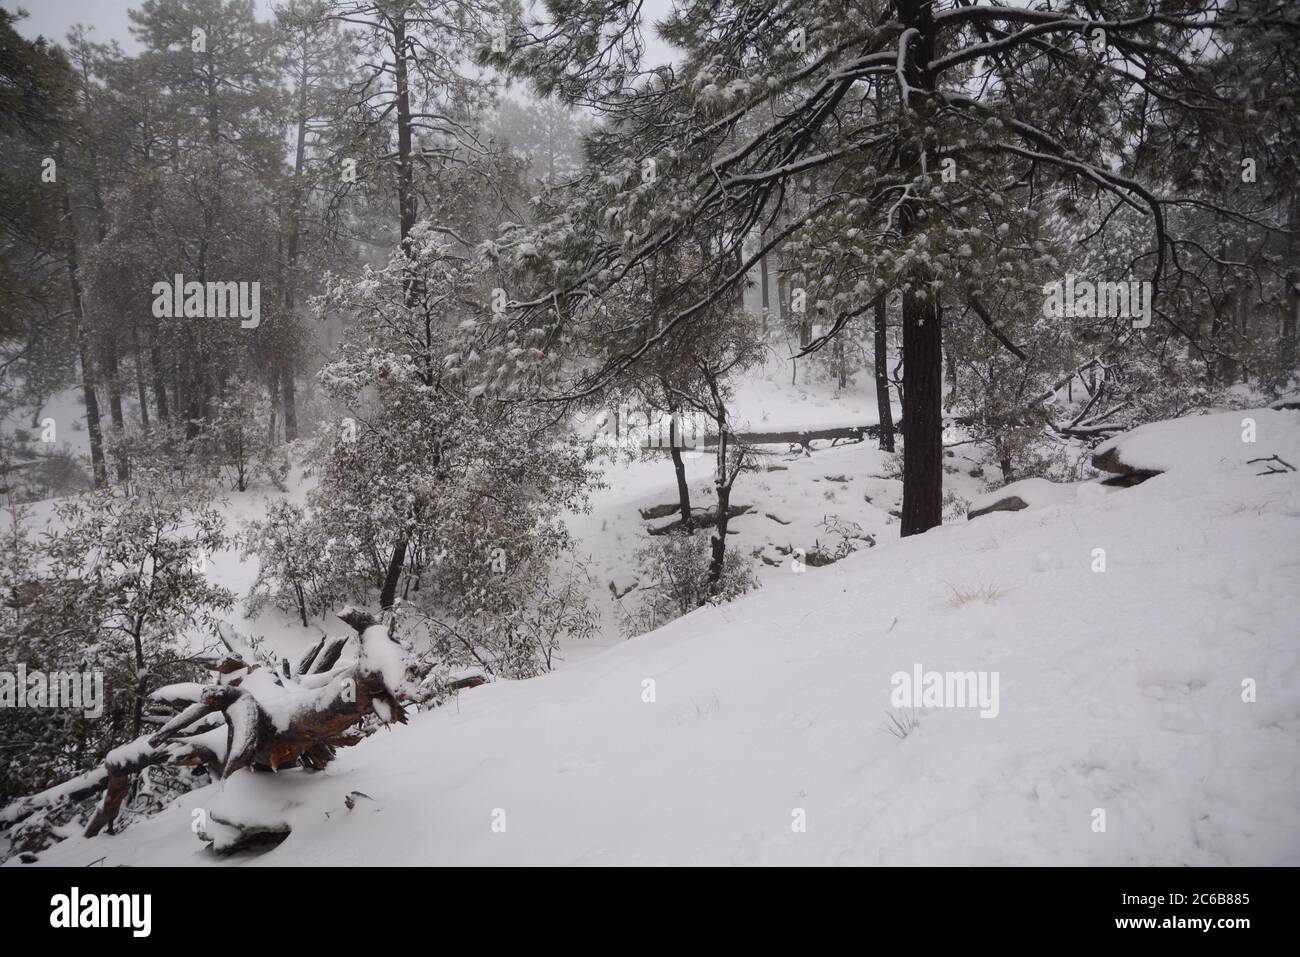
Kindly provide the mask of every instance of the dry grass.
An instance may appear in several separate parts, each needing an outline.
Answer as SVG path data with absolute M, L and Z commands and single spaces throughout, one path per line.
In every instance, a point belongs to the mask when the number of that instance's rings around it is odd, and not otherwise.
M 914 709 L 912 711 L 895 713 L 891 712 L 885 712 L 890 722 L 885 725 L 885 730 L 900 740 L 904 739 L 913 731 L 919 727 L 919 722 Z
M 990 584 L 980 584 L 969 586 L 958 586 L 945 581 L 949 594 L 946 604 L 951 607 L 959 607 L 978 602 L 993 604 L 1005 593 L 1002 589 Z

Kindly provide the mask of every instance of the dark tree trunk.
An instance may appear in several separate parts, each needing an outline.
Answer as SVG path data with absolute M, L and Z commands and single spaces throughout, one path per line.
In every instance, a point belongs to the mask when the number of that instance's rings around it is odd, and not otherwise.
M 148 670 L 146 666 L 141 635 L 144 625 L 143 616 L 136 616 L 132 633 L 134 648 L 137 680 L 135 698 L 133 709 L 133 737 L 137 737 L 141 734 L 143 723 L 143 712 L 148 690 Z
M 109 395 L 110 421 L 116 447 L 114 454 L 116 467 L 115 474 L 118 482 L 126 482 L 129 478 L 129 465 L 121 447 L 125 432 L 122 392 L 118 354 L 115 338 L 101 324 L 95 337 L 98 343 L 98 354 Z M 88 151 L 88 177 L 94 214 L 95 235 L 101 244 L 107 236 L 109 217 L 103 201 L 98 172 L 98 152 L 92 144 Z M 83 109 L 89 111 L 91 107 L 86 97 L 90 88 L 90 79 L 83 71 L 83 79 L 86 84 L 83 94 Z
M 700 601 L 701 606 L 720 590 L 725 564 L 728 525 L 730 516 L 730 494 L 735 477 L 739 474 L 739 465 L 734 473 L 728 473 L 727 463 L 729 442 L 726 413 L 715 416 L 715 422 L 719 437 L 715 483 L 717 510 L 715 533 L 710 540 L 711 558 L 707 576 L 705 594 Z M 716 379 L 710 379 L 709 383 L 717 408 L 722 408 Z
M 945 375 L 947 386 L 947 393 L 944 404 L 945 410 L 950 410 L 955 399 L 957 388 L 957 369 L 955 361 L 950 352 L 946 355 L 945 362 Z
M 717 520 L 714 534 L 710 540 L 711 558 L 708 573 L 705 594 L 701 601 L 701 605 L 720 591 L 725 564 L 726 539 L 729 520 L 731 484 L 720 479 L 716 484 L 717 496 Z M 719 455 L 725 457 L 725 441 Z
M 393 42 L 398 144 L 398 188 L 400 231 L 401 238 L 405 240 L 414 226 L 416 218 L 416 199 L 413 180 L 412 120 L 409 99 L 406 35 L 405 15 L 397 14 L 394 24 Z
M 298 110 L 297 119 L 291 219 L 287 245 L 287 278 L 284 296 L 286 317 L 292 317 L 295 304 L 298 259 L 300 246 L 303 199 L 303 180 L 305 164 L 305 149 L 309 109 L 307 91 L 310 80 L 307 54 L 305 50 L 300 66 Z M 286 358 L 280 362 L 278 372 L 285 441 L 292 442 L 298 437 L 296 415 L 296 399 L 292 365 Z
M 412 126 L 408 85 L 406 26 L 404 15 L 399 13 L 394 20 L 392 47 L 394 54 L 399 167 L 398 173 L 399 220 L 400 236 L 404 242 L 416 223 L 416 200 L 413 181 Z M 407 532 L 403 531 L 395 545 L 386 574 L 380 600 L 381 608 L 387 611 L 393 604 L 405 562 L 408 544 Z M 417 295 L 413 278 L 407 286 L 407 302 L 412 305 Z
M 119 364 L 115 349 L 111 343 L 103 341 L 101 350 L 109 396 L 110 420 L 114 439 L 118 446 L 114 453 L 116 466 L 115 473 L 118 482 L 126 482 L 129 477 L 129 468 L 128 461 L 121 447 L 125 429 Z
M 272 446 L 276 445 L 278 416 L 281 405 L 279 390 L 278 374 L 273 373 L 267 385 L 270 396 L 267 436 L 267 442 Z
M 207 403 L 207 393 L 204 380 L 196 364 L 192 369 L 187 391 L 187 416 L 185 434 L 187 439 L 193 439 L 198 436 L 200 421 L 205 418 Z
M 95 389 L 95 369 L 87 318 L 84 311 L 84 297 L 79 270 L 79 259 L 75 225 L 67 186 L 65 181 L 59 190 L 63 223 L 65 252 L 73 319 L 81 369 L 82 389 L 85 406 L 95 488 L 107 487 L 107 473 L 103 448 L 100 415 Z M 64 152 L 61 147 L 57 153 L 56 168 L 62 170 L 66 168 Z
M 938 302 L 932 290 L 922 297 L 914 287 L 903 295 L 904 394 L 903 398 L 904 482 L 901 535 L 905 536 L 921 533 L 942 523 L 943 468 L 941 395 L 942 389 L 942 336 Z
M 380 606 L 382 610 L 388 611 L 394 604 L 398 586 L 405 563 L 408 544 L 407 536 L 403 533 L 398 539 L 391 555 L 380 598 Z
M 707 582 L 706 598 L 715 596 L 720 589 L 725 562 L 725 555 L 729 505 L 729 488 L 725 492 L 720 491 L 718 504 L 719 512 L 714 534 L 710 540 L 711 557 Z
M 144 369 L 144 359 L 139 342 L 138 332 L 134 322 L 131 328 L 132 352 L 136 382 L 137 400 L 140 406 L 141 422 L 143 431 L 147 432 L 151 429 Z
M 180 361 L 174 359 L 172 364 L 171 375 L 172 379 L 171 384 L 171 407 L 178 418 L 183 418 L 182 387 L 180 368 Z
M 296 396 L 293 372 L 287 362 L 281 365 L 280 376 L 282 392 L 283 417 L 285 442 L 291 442 L 298 438 L 298 430 L 296 418 Z
M 667 402 L 670 427 L 669 450 L 674 469 L 678 492 L 680 518 L 683 526 L 689 529 L 692 523 L 692 515 L 685 466 L 681 451 L 684 441 L 678 407 L 671 401 Z M 666 376 L 661 376 L 660 382 L 665 394 L 670 395 L 669 384 Z M 703 436 L 698 439 L 703 443 Z
M 689 492 L 684 463 L 680 449 L 674 444 L 670 449 L 670 453 L 675 471 L 679 500 L 679 508 L 682 524 L 688 528 L 692 525 L 692 516 Z
M 943 361 L 941 315 L 936 291 L 928 271 L 920 268 L 909 277 L 909 287 L 903 294 L 903 355 L 905 388 L 903 398 L 904 483 L 901 535 L 906 536 L 923 532 L 942 523 L 943 452 L 942 447 L 942 397 Z M 920 35 L 908 45 L 903 69 L 908 83 L 914 90 L 927 91 L 934 89 L 934 78 L 926 69 L 934 54 L 934 31 L 931 0 L 899 0 L 899 10 L 904 29 L 915 28 Z M 905 244 L 925 212 L 915 199 L 901 205 L 899 221 Z M 914 174 L 928 167 L 924 145 L 922 155 L 899 160 Z M 910 96 L 902 107 L 914 113 L 931 109 L 921 96 Z M 923 123 L 919 116 L 912 117 L 916 122 Z
M 1293 191 L 1288 216 L 1287 255 L 1289 269 L 1286 276 L 1287 287 L 1283 299 L 1285 312 L 1282 323 L 1279 345 L 1282 387 L 1286 385 L 1292 372 L 1297 368 L 1298 327 L 1300 323 L 1300 267 L 1297 263 L 1297 257 L 1300 253 L 1300 243 L 1297 239 L 1297 233 L 1300 229 L 1300 202 Z
M 887 328 L 887 296 L 882 295 L 875 306 L 874 337 L 874 370 L 880 430 L 879 439 L 879 449 L 890 452 L 894 452 L 894 432 L 888 363 Z

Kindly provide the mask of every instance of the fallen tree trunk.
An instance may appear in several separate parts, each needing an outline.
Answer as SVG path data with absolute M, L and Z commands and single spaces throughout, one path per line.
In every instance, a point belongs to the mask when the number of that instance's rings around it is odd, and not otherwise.
M 867 438 L 879 438 L 881 429 L 879 423 L 866 425 L 760 432 L 728 433 L 728 443 L 741 443 L 747 446 L 778 444 L 798 445 L 807 450 L 813 441 L 823 440 L 860 442 Z M 969 426 L 974 422 L 973 416 L 943 416 L 957 425 Z M 717 449 L 717 433 L 707 433 L 703 450 Z M 895 430 L 901 430 L 904 421 L 900 418 L 894 425 Z
M 748 446 L 774 444 L 784 444 L 797 445 L 807 449 L 814 440 L 846 440 L 859 442 L 868 437 L 879 437 L 880 425 L 870 425 L 764 432 L 728 433 L 728 443 Z M 717 449 L 717 433 L 706 435 L 704 449 Z
M 715 508 L 701 513 L 691 515 L 690 526 L 696 529 L 700 529 L 716 527 L 719 523 L 719 513 Z M 664 535 L 683 528 L 684 523 L 679 520 L 660 526 L 652 527 L 648 530 L 650 535 L 655 536 Z M 752 507 L 748 505 L 730 505 L 727 510 L 728 519 L 748 513 Z
M 294 763 L 310 771 L 320 770 L 332 760 L 338 747 L 349 746 L 362 740 L 353 727 L 373 713 L 385 724 L 406 723 L 405 711 L 396 696 L 406 679 L 404 653 L 389 636 L 386 627 L 368 613 L 350 608 L 338 616 L 356 630 L 355 637 L 327 637 L 307 651 L 295 669 L 285 660 L 279 670 L 248 662 L 229 634 L 221 633 L 231 655 L 213 663 L 219 683 L 206 686 L 170 686 L 154 700 L 189 704 L 157 730 L 109 753 L 101 767 L 0 809 L 0 828 L 8 828 L 43 810 L 86 799 L 103 791 L 103 798 L 87 824 L 84 835 L 93 838 L 117 819 L 134 775 L 153 764 L 203 765 L 219 780 L 244 769 L 273 771 Z M 355 658 L 344 661 L 341 655 L 350 641 L 356 649 Z

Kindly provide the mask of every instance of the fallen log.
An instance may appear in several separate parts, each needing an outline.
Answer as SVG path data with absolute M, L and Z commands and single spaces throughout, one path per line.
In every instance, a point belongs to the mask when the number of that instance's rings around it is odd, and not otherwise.
M 719 518 L 715 508 L 692 517 L 691 527 L 695 529 L 717 527 Z M 676 521 L 649 529 L 649 534 L 656 536 L 663 535 L 682 528 L 683 524 L 680 519 Z M 728 519 L 748 513 L 752 507 L 748 505 L 731 505 L 727 511 Z
M 812 442 L 821 440 L 862 442 L 867 437 L 875 438 L 879 436 L 879 425 L 852 426 L 817 429 L 728 433 L 728 444 L 745 446 L 781 444 L 788 445 L 797 445 L 808 451 Z M 717 449 L 717 433 L 705 435 L 704 450 Z
M 109 753 L 102 766 L 38 794 L 22 798 L 0 810 L 0 829 L 11 826 L 42 810 L 83 800 L 103 792 L 102 800 L 86 826 L 85 835 L 93 838 L 117 819 L 133 775 L 154 764 L 205 765 L 218 780 L 242 770 L 271 771 L 296 763 L 308 771 L 320 770 L 332 760 L 338 747 L 350 746 L 363 739 L 353 728 L 372 713 L 384 724 L 406 723 L 406 712 L 395 696 L 406 681 L 404 654 L 379 621 L 367 612 L 349 609 L 338 615 L 357 632 L 349 638 L 325 638 L 305 654 L 295 670 L 284 661 L 280 670 L 245 662 L 243 652 L 225 631 L 221 635 L 231 654 L 215 664 L 219 683 L 201 687 L 195 695 L 181 685 L 162 689 L 161 700 L 188 705 L 158 729 Z M 354 659 L 343 661 L 341 655 L 350 641 L 357 652 Z
M 867 438 L 879 438 L 880 424 L 867 424 L 856 426 L 844 426 L 815 429 L 804 429 L 745 432 L 728 432 L 728 445 L 747 447 L 763 445 L 797 445 L 808 450 L 812 442 L 822 440 L 860 442 Z M 705 433 L 702 445 L 691 447 L 689 451 L 715 451 L 718 447 L 718 432 Z M 667 446 L 645 446 L 644 451 L 669 451 Z M 954 420 L 961 424 L 970 424 L 961 418 Z M 895 424 L 896 431 L 902 422 Z

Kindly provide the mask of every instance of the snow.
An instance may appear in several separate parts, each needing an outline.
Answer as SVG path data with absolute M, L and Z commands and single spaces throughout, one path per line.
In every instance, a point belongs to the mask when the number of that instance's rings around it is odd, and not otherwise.
M 1085 498 L 1106 494 L 1107 490 L 1096 482 L 1062 484 L 1039 478 L 1030 478 L 1015 482 L 978 496 L 970 502 L 968 513 L 972 515 L 1000 502 L 1013 498 L 1018 498 L 1026 509 L 1040 509 L 1067 503 L 1077 496 Z
M 182 682 L 162 686 L 150 693 L 149 698 L 158 701 L 179 701 L 198 702 L 200 698 L 204 685 L 194 682 Z
M 1048 507 L 955 523 L 800 574 L 768 568 L 762 589 L 727 606 L 701 609 L 650 634 L 617 644 L 535 680 L 488 684 L 345 751 L 324 773 L 250 774 L 196 791 L 120 835 L 66 841 L 41 854 L 41 864 L 169 865 L 674 864 L 863 864 L 1300 865 L 1300 473 L 1259 476 L 1241 457 L 1296 454 L 1300 413 L 1256 411 L 1178 420 L 1119 438 L 1125 451 L 1166 473 L 1132 488 L 1069 495 Z M 998 673 L 997 717 L 969 708 L 917 708 L 914 728 L 901 738 L 889 733 L 891 675 L 925 671 Z M 292 834 L 268 853 L 215 857 L 191 834 L 192 811 L 228 803 Z M 804 459 L 807 468 L 829 473 L 827 454 L 867 456 L 862 445 Z M 1259 442 L 1243 450 L 1239 420 L 1257 419 Z M 1094 571 L 1096 549 L 1106 553 L 1106 572 Z M 374 798 L 344 805 L 353 790 Z
M 102 765 L 66 781 L 37 795 L 28 796 L 22 800 L 14 802 L 0 809 L 0 824 L 11 824 L 19 819 L 24 808 L 29 805 L 42 806 L 56 805 L 68 798 L 80 787 L 92 781 L 107 780 L 108 770 Z
M 147 757 L 156 750 L 149 742 L 147 738 L 140 738 L 109 751 L 105 758 L 105 765 L 111 768 L 128 766 L 135 762 Z
M 35 410 L 29 405 L 12 411 L 6 416 L 0 416 L 0 434 L 11 435 L 20 430 L 26 430 L 38 445 L 46 419 L 52 419 L 55 427 L 55 449 L 89 459 L 89 434 L 86 428 L 84 398 L 80 386 L 61 390 L 48 397 L 39 410 Z
M 1295 411 L 1264 409 L 1223 412 L 1147 424 L 1103 443 L 1095 451 L 1099 457 L 1113 450 L 1118 454 L 1119 461 L 1137 470 L 1163 472 L 1176 471 L 1196 471 L 1208 474 L 1257 474 L 1263 467 L 1248 460 L 1276 455 L 1300 469 L 1300 418 Z
M 389 638 L 385 625 L 371 625 L 365 629 L 361 636 L 360 664 L 367 672 L 380 675 L 386 689 L 395 695 L 402 694 L 406 687 L 406 677 L 407 661 L 404 651 L 400 645 Z

